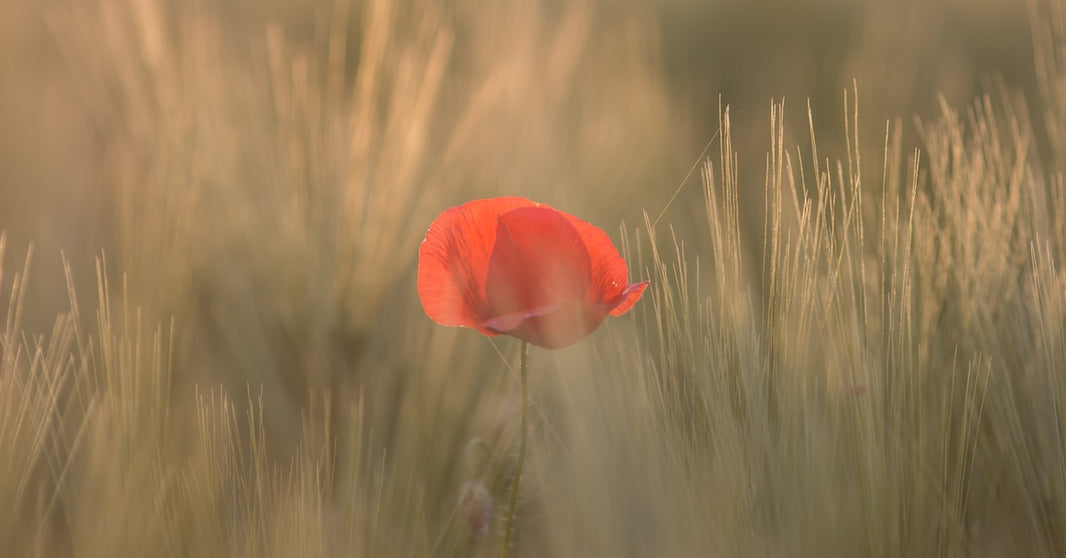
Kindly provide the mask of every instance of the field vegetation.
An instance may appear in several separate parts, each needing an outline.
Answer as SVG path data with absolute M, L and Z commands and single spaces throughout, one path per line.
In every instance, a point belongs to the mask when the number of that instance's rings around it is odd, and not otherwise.
M 422 311 L 414 288 L 417 247 L 430 221 L 445 208 L 479 197 L 519 194 L 582 217 L 608 231 L 629 262 L 631 280 L 652 280 L 639 304 L 573 348 L 531 351 L 532 434 L 518 507 L 514 556 L 1062 556 L 1066 554 L 1066 7 L 1062 0 L 721 2 L 393 0 L 170 2 L 159 0 L 13 0 L 0 30 L 0 268 L 0 555 L 45 557 L 204 556 L 497 556 L 518 432 L 517 340 L 435 325 Z M 493 519 L 483 537 L 475 536 L 485 501 Z

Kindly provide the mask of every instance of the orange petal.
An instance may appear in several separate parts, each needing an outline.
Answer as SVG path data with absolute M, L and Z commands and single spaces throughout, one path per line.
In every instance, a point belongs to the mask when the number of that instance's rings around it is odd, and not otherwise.
M 517 208 L 499 216 L 495 245 L 490 260 L 485 287 L 492 317 L 527 312 L 532 316 L 534 310 L 558 305 L 567 301 L 580 302 L 588 289 L 590 277 L 590 265 L 589 256 L 581 237 L 563 214 L 546 206 Z
M 597 227 L 576 217 L 567 215 L 571 223 L 581 235 L 591 260 L 591 281 L 584 300 L 588 303 L 613 305 L 623 300 L 627 288 L 628 278 L 627 265 L 605 232 Z M 635 298 L 629 305 L 636 302 Z
M 627 265 L 604 232 L 581 219 L 522 198 L 508 197 L 472 201 L 443 212 L 431 225 L 419 250 L 418 292 L 426 314 L 442 325 L 471 327 L 487 335 L 505 333 L 549 349 L 560 348 L 577 342 L 595 330 L 607 315 L 622 316 L 640 297 L 649 282 L 627 284 Z
M 505 333 L 547 349 L 558 349 L 574 344 L 582 340 L 594 331 L 607 315 L 607 307 L 603 305 L 591 305 L 578 301 L 566 301 L 552 308 L 547 313 L 537 312 L 527 316 L 513 329 Z
M 473 327 L 488 335 L 497 334 L 478 326 L 489 317 L 485 286 L 491 255 L 495 244 L 499 215 L 514 209 L 538 205 L 528 199 L 514 197 L 502 197 L 472 201 L 444 211 L 431 224 L 419 249 L 417 290 L 425 312 L 432 319 L 441 325 Z
M 639 300 L 644 291 L 649 286 L 649 281 L 643 281 L 641 282 L 628 285 L 624 291 L 624 297 L 621 302 L 610 311 L 609 315 L 616 317 L 623 315 Z

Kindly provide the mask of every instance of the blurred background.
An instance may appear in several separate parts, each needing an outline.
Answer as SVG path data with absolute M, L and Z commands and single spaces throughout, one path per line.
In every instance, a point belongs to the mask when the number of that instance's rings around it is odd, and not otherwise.
M 145 313 L 146 324 L 176 319 L 180 384 L 264 385 L 278 415 L 273 428 L 284 432 L 307 407 L 307 390 L 365 387 L 365 382 L 417 364 L 397 358 L 413 341 L 395 332 L 427 327 L 414 294 L 414 256 L 423 231 L 440 210 L 476 197 L 517 194 L 567 210 L 618 236 L 619 225 L 639 226 L 645 213 L 675 227 L 681 240 L 699 244 L 706 218 L 697 175 L 670 199 L 719 127 L 719 107 L 730 106 L 739 169 L 741 229 L 761 231 L 764 212 L 764 166 L 772 100 L 785 99 L 786 147 L 810 141 L 806 113 L 809 102 L 823 160 L 845 159 L 844 91 L 858 84 L 862 154 L 880 166 L 886 121 L 898 118 L 904 149 L 919 144 L 913 117 L 938 117 L 940 101 L 962 108 L 997 78 L 1030 99 L 1037 96 L 1028 10 L 1016 0 L 665 1 L 430 2 L 426 0 L 218 2 L 9 0 L 0 27 L 0 227 L 8 234 L 5 269 L 18 269 L 31 243 L 36 251 L 22 324 L 28 333 L 44 334 L 69 306 L 60 254 L 68 258 L 85 316 L 92 316 L 98 256 L 106 255 L 105 270 Z M 748 234 L 749 267 L 762 260 L 760 237 Z
M 984 80 L 998 76 L 1035 98 L 1033 52 L 1026 5 L 1019 0 L 850 0 L 756 1 L 636 0 L 564 2 L 452 2 L 435 7 L 452 40 L 426 149 L 440 152 L 451 134 L 466 133 L 486 148 L 459 156 L 477 160 L 460 187 L 442 193 L 434 210 L 469 196 L 514 193 L 556 204 L 611 229 L 617 221 L 636 222 L 644 209 L 656 215 L 716 129 L 719 98 L 733 110 L 737 144 L 766 141 L 770 99 L 786 98 L 790 127 L 805 131 L 805 104 L 810 100 L 817 126 L 835 132 L 824 136 L 826 156 L 841 154 L 832 143 L 842 128 L 842 91 L 857 79 L 867 139 L 878 153 L 884 120 L 902 117 L 908 131 L 912 115 L 935 115 L 940 94 L 954 107 L 968 104 Z M 338 22 L 331 4 L 281 1 L 157 2 L 164 36 L 135 38 L 153 23 L 121 20 L 119 3 L 99 11 L 58 0 L 6 0 L 0 35 L 0 223 L 9 236 L 8 259 L 20 260 L 28 243 L 38 247 L 27 325 L 40 331 L 65 304 L 58 253 L 65 250 L 80 278 L 92 277 L 92 259 L 103 249 L 118 262 L 122 230 L 116 210 L 117 180 L 113 160 L 117 143 L 131 139 L 123 122 L 151 118 L 133 97 L 154 78 L 135 72 L 143 82 L 118 75 L 149 51 L 115 52 L 115 48 L 144 48 L 138 41 L 157 40 L 174 50 L 174 64 L 206 66 L 184 71 L 205 73 L 265 64 L 267 29 L 281 33 L 286 43 L 318 60 L 329 56 L 322 31 L 340 25 L 347 36 L 344 78 L 355 78 L 366 10 L 355 1 Z M 428 5 L 404 1 L 393 2 L 400 27 L 411 27 Z M 222 114 L 218 126 L 234 125 L 233 134 L 255 133 L 243 120 L 258 116 Z M 756 198 L 761 199 L 762 161 L 744 160 Z M 190 99 L 202 84 L 177 81 L 165 85 Z M 268 86 L 246 90 L 253 104 L 270 102 Z M 432 215 L 430 210 L 412 214 L 411 227 L 421 228 Z M 450 180 L 424 179 L 423 190 L 443 190 Z M 692 203 L 676 203 L 669 217 L 682 220 Z M 683 200 L 699 200 L 699 187 L 682 191 Z M 206 34 L 217 44 L 203 48 Z M 262 139 L 237 137 L 245 145 Z M 468 115 L 474 104 L 483 115 Z
M 293 544 L 320 539 L 310 525 L 376 548 L 381 555 L 465 554 L 469 537 L 455 532 L 456 489 L 470 477 L 469 449 L 484 441 L 505 474 L 516 410 L 513 377 L 502 372 L 518 356 L 516 343 L 434 325 L 422 312 L 415 291 L 415 257 L 426 227 L 442 209 L 479 197 L 519 194 L 582 217 L 631 247 L 630 276 L 656 281 L 637 309 L 573 350 L 532 354 L 537 432 L 522 546 L 525 555 L 598 554 L 588 548 L 652 555 L 664 549 L 770 549 L 776 540 L 808 542 L 808 555 L 821 557 L 830 535 L 851 541 L 835 551 L 848 557 L 899 539 L 932 556 L 926 532 L 973 528 L 955 501 L 927 507 L 926 463 L 936 463 L 953 491 L 960 476 L 924 444 L 948 455 L 954 415 L 930 426 L 922 413 L 942 408 L 935 371 L 982 370 L 941 327 L 976 304 L 986 338 L 1026 329 L 1000 326 L 994 297 L 1024 276 L 1030 227 L 1003 218 L 998 229 L 974 226 L 1000 214 L 1002 176 L 1032 186 L 1064 164 L 1060 126 L 1062 60 L 1035 57 L 1031 22 L 1055 22 L 1061 50 L 1064 27 L 1060 1 L 1029 5 L 1019 0 L 453 0 L 298 0 L 0 0 L 0 229 L 7 232 L 2 286 L 7 292 L 31 244 L 34 259 L 21 323 L 3 349 L 41 342 L 71 305 L 62 261 L 68 260 L 81 322 L 98 326 L 92 342 L 64 321 L 47 352 L 60 370 L 42 390 L 41 430 L 57 440 L 10 479 L 32 523 L 55 522 L 24 544 L 43 555 L 79 544 L 82 556 L 151 555 L 161 547 L 178 556 L 239 547 L 252 557 L 278 524 L 291 527 Z M 811 283 L 789 278 L 811 300 L 845 302 L 811 311 L 839 337 L 813 339 L 752 315 L 777 311 L 761 271 L 772 101 L 785 101 L 784 147 L 797 163 L 810 161 L 809 105 L 823 173 L 857 152 L 865 162 L 861 185 L 840 179 L 841 205 L 861 190 L 869 223 L 900 209 L 879 208 L 886 121 L 901 137 L 893 152 L 901 161 L 923 142 L 918 121 L 937 120 L 941 177 L 921 178 L 922 188 L 972 170 L 949 191 L 961 217 L 951 222 L 921 196 L 915 214 L 926 220 L 914 253 L 924 254 L 917 297 L 925 337 L 908 347 L 921 367 L 892 352 L 896 287 L 908 281 L 909 260 L 876 252 L 903 238 L 898 220 L 846 261 L 848 289 L 838 289 L 834 230 L 798 246 L 812 255 Z M 719 114 L 729 106 L 743 246 L 711 235 L 708 209 L 698 173 L 682 183 L 707 144 L 719 162 Z M 961 137 L 986 122 L 965 112 L 977 96 L 1000 88 L 1049 112 L 1031 119 L 1039 158 L 994 134 Z M 1021 518 L 1066 490 L 1027 468 L 1029 449 L 1017 446 L 1019 490 L 992 474 L 981 509 Z M 805 389 L 783 397 L 782 424 L 804 428 L 803 436 L 751 435 L 768 415 L 760 401 L 731 414 L 729 394 L 714 381 L 749 382 L 755 398 L 776 391 L 764 372 L 793 369 Z M 915 395 L 902 408 L 917 417 L 900 435 L 866 399 L 853 357 Z M 749 267 L 728 278 L 685 277 L 688 261 L 639 252 L 675 240 L 697 257 L 734 258 Z M 974 252 L 1008 262 L 999 282 L 980 283 L 986 269 L 958 264 Z M 883 319 L 853 327 L 855 291 L 870 295 Z M 108 277 L 115 315 L 97 312 L 97 261 Z M 302 450 L 295 478 L 264 475 L 263 463 L 287 463 Z M 157 538 L 122 554 L 109 547 L 132 533 Z M 859 141 L 844 124 L 857 90 Z M 1030 337 L 1018 332 L 1010 354 L 1031 356 Z M 997 346 L 975 336 L 973 355 L 996 354 Z M 165 324 L 151 359 L 145 341 L 157 323 Z M 798 358 L 768 341 L 773 335 L 792 341 Z M 898 159 L 886 183 L 908 183 Z M 1028 320 L 1028 300 L 1003 296 Z M 682 338 L 688 356 L 675 358 L 668 344 Z M 925 509 L 946 514 L 911 522 L 911 512 Z M 1009 238 L 994 252 L 980 233 Z M 823 368 L 833 381 L 805 392 Z M 834 521 L 809 512 L 813 496 Z M 841 211 L 843 248 L 854 240 Z M 1033 527 L 1056 541 L 1056 523 Z M 152 505 L 176 516 L 153 522 Z M 796 215 L 784 216 L 786 234 L 798 229 Z M 1026 508 L 1000 505 L 1021 493 Z M 659 220 L 657 243 L 643 223 Z M 977 424 L 964 405 L 958 424 Z M 97 501 L 124 502 L 102 514 Z M 987 195 L 969 207 L 977 183 Z M 855 474 L 844 481 L 826 463 Z M 796 454 L 812 458 L 791 472 Z M 994 369 L 1021 370 L 1004 359 Z

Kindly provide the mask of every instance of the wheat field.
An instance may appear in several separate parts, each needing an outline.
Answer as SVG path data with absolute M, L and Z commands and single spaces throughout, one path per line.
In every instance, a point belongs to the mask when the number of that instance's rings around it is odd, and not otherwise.
M 436 325 L 422 312 L 414 286 L 418 244 L 438 212 L 470 199 L 519 194 L 580 216 L 608 231 L 627 259 L 631 279 L 652 281 L 641 302 L 572 348 L 530 351 L 531 435 L 512 556 L 971 557 L 1066 556 L 1066 3 L 1061 0 L 721 2 L 393 0 L 167 2 L 163 0 L 11 0 L 0 33 L 0 317 L 0 556 L 79 557 L 210 556 L 497 556 L 517 447 L 519 341 Z M 489 510 L 489 529 L 478 537 L 472 502 Z

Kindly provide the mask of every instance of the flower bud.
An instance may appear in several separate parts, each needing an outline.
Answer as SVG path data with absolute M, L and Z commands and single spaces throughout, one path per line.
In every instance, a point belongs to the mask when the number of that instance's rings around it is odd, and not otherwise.
M 469 526 L 475 539 L 481 539 L 487 535 L 494 516 L 494 497 L 481 481 L 467 481 L 461 484 L 457 509 L 458 514 Z

